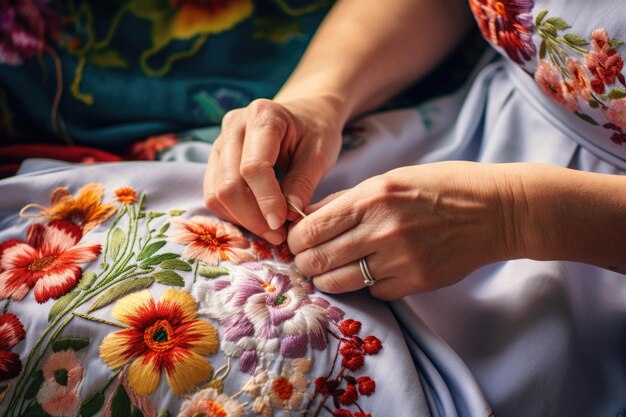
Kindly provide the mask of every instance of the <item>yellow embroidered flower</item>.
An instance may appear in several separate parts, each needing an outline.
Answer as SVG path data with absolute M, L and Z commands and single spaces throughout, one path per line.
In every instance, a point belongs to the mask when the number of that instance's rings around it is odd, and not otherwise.
M 251 15 L 253 10 L 253 5 L 252 0 L 172 0 L 172 2 L 177 8 L 177 12 L 172 21 L 171 29 L 172 37 L 176 39 L 189 39 L 199 34 L 213 33 L 217 33 L 228 30 Z
M 60 220 L 67 220 L 75 223 L 86 233 L 105 221 L 115 213 L 116 207 L 112 204 L 102 204 L 102 199 L 104 192 L 104 188 L 101 184 L 95 183 L 91 183 L 84 186 L 77 192 L 76 197 L 72 197 L 67 188 L 63 187 L 56 188 L 52 193 L 50 199 L 50 207 L 44 207 L 37 205 L 29 205 L 22 209 L 22 215 L 29 207 L 40 208 L 40 212 L 32 217 L 42 217 L 49 221 Z
M 112 311 L 112 316 L 130 327 L 107 335 L 100 346 L 100 356 L 107 365 L 113 369 L 118 369 L 131 362 L 128 371 L 128 383 L 137 395 L 151 394 L 159 386 L 162 370 L 166 373 L 167 380 L 173 392 L 179 396 L 194 388 L 203 381 L 210 379 L 212 372 L 212 365 L 203 355 L 214 354 L 218 348 L 217 330 L 213 325 L 197 318 L 196 302 L 187 291 L 168 289 L 163 294 L 159 302 L 155 302 L 148 291 L 144 291 L 128 295 L 117 302 Z
M 115 193 L 116 199 L 120 203 L 128 205 L 133 204 L 137 201 L 137 192 L 131 187 L 121 187 L 116 189 L 114 193 Z

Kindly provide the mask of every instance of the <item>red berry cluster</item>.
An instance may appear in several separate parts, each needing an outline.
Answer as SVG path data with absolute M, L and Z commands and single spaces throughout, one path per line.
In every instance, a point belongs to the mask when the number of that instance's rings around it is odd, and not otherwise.
M 375 355 L 382 349 L 382 342 L 374 336 L 368 336 L 363 339 L 357 336 L 361 329 L 361 322 L 350 319 L 346 319 L 340 323 L 338 327 L 342 335 L 338 337 L 340 341 L 338 352 L 341 356 L 341 370 L 336 378 L 320 377 L 315 379 L 316 392 L 326 396 L 332 396 L 335 408 L 332 416 L 339 417 L 372 417 L 371 414 L 365 413 L 357 402 L 359 395 L 370 396 L 376 390 L 376 382 L 368 376 L 355 377 L 346 375 L 346 371 L 356 372 L 364 365 L 366 355 Z M 355 413 L 340 407 L 355 405 L 360 409 Z M 346 386 L 342 386 L 345 381 Z

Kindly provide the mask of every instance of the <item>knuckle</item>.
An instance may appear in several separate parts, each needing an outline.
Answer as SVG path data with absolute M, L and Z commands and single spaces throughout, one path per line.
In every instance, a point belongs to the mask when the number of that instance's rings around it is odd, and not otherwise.
M 227 202 L 232 200 L 236 196 L 239 189 L 240 185 L 238 181 L 234 179 L 221 179 L 217 184 L 215 190 L 215 196 L 218 202 Z
M 315 245 L 318 241 L 320 237 L 320 232 L 316 224 L 309 221 L 302 224 L 303 227 L 301 233 L 301 237 L 303 242 L 306 247 L 310 247 Z
M 316 187 L 316 184 L 310 175 L 301 174 L 295 175 L 289 178 L 288 184 L 284 184 L 284 187 L 293 190 L 298 190 L 303 191 L 307 194 L 312 194 Z
M 320 279 L 316 282 L 316 286 L 321 290 L 325 292 L 332 293 L 340 293 L 345 291 L 345 287 L 342 281 L 339 276 L 334 275 L 330 275 Z
M 320 274 L 325 272 L 329 269 L 330 261 L 326 253 L 316 248 L 309 249 L 307 259 L 313 274 Z
M 240 109 L 229 110 L 223 117 L 222 120 L 222 127 L 227 128 L 232 126 L 236 124 L 240 118 L 240 117 L 242 110 Z
M 240 175 L 244 178 L 256 177 L 258 175 L 263 172 L 267 172 L 272 169 L 273 166 L 270 162 L 256 159 L 246 159 L 241 162 L 240 169 Z

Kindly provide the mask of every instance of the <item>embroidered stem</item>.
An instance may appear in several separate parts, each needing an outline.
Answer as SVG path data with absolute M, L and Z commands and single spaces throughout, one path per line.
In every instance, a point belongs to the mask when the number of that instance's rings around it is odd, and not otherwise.
M 74 311 L 72 314 L 75 316 L 98 323 L 105 324 L 110 326 L 117 327 L 121 329 L 126 329 L 130 327 L 124 325 L 115 323 L 99 318 Z
M 294 8 L 285 0 L 274 0 L 274 3 L 280 8 L 282 12 L 290 16 L 297 17 L 314 12 L 316 10 L 329 4 L 329 0 L 321 0 L 316 3 L 313 3 L 298 9 Z
M 6 300 L 3 310 L 3 314 L 6 314 L 8 311 L 9 305 L 10 307 L 11 300 L 10 298 Z
M 73 96 L 77 99 L 88 105 L 93 105 L 93 96 L 89 94 L 80 93 L 80 85 L 82 81 L 83 74 L 87 59 L 87 55 L 92 51 L 95 36 L 93 30 L 93 14 L 87 3 L 83 3 L 78 12 L 77 16 L 84 14 L 85 16 L 85 21 L 84 26 L 87 33 L 87 40 L 84 47 L 77 52 L 79 59 L 78 64 L 75 70 L 75 76 L 70 88 Z
M 157 69 L 151 68 L 147 61 L 153 56 L 163 49 L 164 45 L 157 44 L 146 50 L 141 54 L 140 65 L 142 69 L 148 76 L 155 77 L 160 77 L 168 73 L 175 62 L 187 58 L 194 56 L 202 47 L 208 38 L 208 34 L 203 34 L 198 37 L 189 50 L 180 52 L 175 52 L 167 58 L 165 63 L 161 68 Z
M 65 130 L 60 128 L 59 123 L 60 118 L 58 111 L 63 90 L 63 83 L 62 64 L 60 58 L 54 49 L 50 47 L 46 47 L 46 52 L 50 55 L 53 60 L 55 65 L 56 79 L 57 84 L 50 115 L 52 131 L 68 145 L 74 145 L 69 135 Z
M 115 15 L 113 19 L 110 27 L 107 34 L 103 39 L 94 44 L 94 49 L 99 49 L 106 48 L 111 42 L 119 26 L 121 19 L 124 15 L 130 8 L 131 3 L 129 2 L 120 8 Z
M 103 260 L 105 263 L 107 258 L 109 247 L 109 242 L 110 242 L 113 231 L 127 210 L 127 205 L 123 205 L 121 210 L 119 210 L 117 215 L 109 229 L 106 236 L 105 245 L 103 252 Z

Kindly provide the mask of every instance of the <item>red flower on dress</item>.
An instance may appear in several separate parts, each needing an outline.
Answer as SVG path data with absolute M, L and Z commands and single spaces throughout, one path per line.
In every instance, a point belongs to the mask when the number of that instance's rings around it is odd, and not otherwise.
M 514 61 L 520 64 L 531 59 L 537 50 L 532 38 L 532 33 L 534 29 L 532 18 L 533 0 L 470 0 L 470 6 L 475 16 L 483 35 L 494 44 L 503 48 L 509 57 Z
M 594 78 L 591 83 L 593 88 L 596 93 L 601 94 L 605 92 L 605 87 L 615 83 L 616 79 L 625 84 L 625 77 L 621 72 L 624 66 L 623 61 L 615 49 L 610 46 L 608 33 L 603 29 L 596 29 L 592 34 L 592 42 L 591 40 L 592 49 L 585 57 L 585 63 L 591 74 Z
M 605 110 L 605 114 L 607 118 L 607 120 L 622 129 L 626 129 L 626 99 L 620 99 L 616 100 L 612 100 L 609 105 Z
M 22 364 L 18 355 L 10 351 L 11 348 L 25 338 L 25 330 L 18 317 L 10 313 L 0 314 L 0 381 L 8 380 L 18 376 L 22 369 Z
M 54 221 L 49 224 L 35 223 L 30 226 L 27 233 L 27 242 L 22 242 L 15 240 L 9 241 L 0 256 L 0 291 L 0 299 L 10 298 L 17 301 L 23 299 L 30 289 L 34 287 L 34 295 L 37 302 L 42 303 L 52 298 L 56 299 L 66 294 L 74 288 L 82 275 L 82 269 L 77 264 L 90 262 L 96 259 L 101 251 L 101 245 L 94 243 L 78 243 L 82 237 L 81 229 L 74 222 L 64 221 Z
M 229 261 L 236 264 L 255 259 L 246 249 L 251 245 L 239 229 L 228 223 L 201 216 L 195 216 L 190 219 L 175 218 L 170 221 L 174 231 L 170 234 L 170 241 L 187 245 L 183 252 L 184 257 L 196 259 L 208 265 L 214 266 L 223 261 Z
M 579 109 L 579 106 L 575 92 L 572 87 L 567 84 L 563 79 L 560 69 L 547 60 L 544 59 L 539 62 L 534 76 L 535 80 L 540 88 L 551 100 L 570 111 L 575 111 Z
M 128 158 L 135 160 L 156 160 L 159 153 L 160 153 L 176 145 L 179 141 L 178 137 L 174 134 L 162 134 L 164 135 L 153 136 L 141 141 L 134 143 L 131 147 L 128 153 Z
M 569 57 L 567 60 L 567 68 L 571 76 L 571 80 L 569 80 L 568 85 L 574 91 L 577 96 L 586 101 L 592 97 L 592 87 L 588 72 L 584 66 L 580 62 L 573 58 Z

